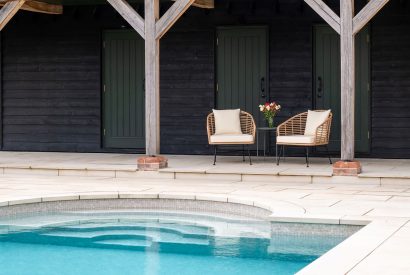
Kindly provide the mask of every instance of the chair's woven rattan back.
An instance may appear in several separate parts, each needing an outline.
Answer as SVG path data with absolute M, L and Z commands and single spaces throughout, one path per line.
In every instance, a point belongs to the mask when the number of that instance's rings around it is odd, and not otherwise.
M 240 111 L 240 118 L 241 130 L 243 134 L 247 134 L 252 135 L 255 139 L 256 129 L 256 125 L 252 115 L 244 111 Z M 207 117 L 207 126 L 208 142 L 210 138 L 210 136 L 215 134 L 215 118 L 213 112 L 211 112 Z
M 279 136 L 302 135 L 304 135 L 306 126 L 308 112 L 304 112 L 293 117 L 287 120 L 281 124 L 277 127 L 277 135 Z M 329 143 L 333 113 L 332 115 L 331 111 L 327 119 L 323 124 L 318 127 L 316 134 L 315 143 L 310 145 L 325 145 Z M 314 110 L 318 112 L 323 112 L 328 110 Z M 300 145 L 305 145 L 304 143 Z

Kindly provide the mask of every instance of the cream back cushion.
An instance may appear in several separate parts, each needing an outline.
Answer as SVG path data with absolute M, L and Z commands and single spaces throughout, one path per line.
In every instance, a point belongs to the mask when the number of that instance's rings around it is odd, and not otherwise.
M 213 112 L 215 120 L 215 134 L 242 134 L 240 122 L 240 109 L 230 109 L 226 110 L 213 110 Z
M 304 135 L 316 135 L 316 131 L 317 127 L 324 123 L 327 119 L 329 117 L 330 111 L 331 110 L 324 111 L 318 112 L 320 111 L 314 111 L 308 110 L 308 114 L 306 124 Z

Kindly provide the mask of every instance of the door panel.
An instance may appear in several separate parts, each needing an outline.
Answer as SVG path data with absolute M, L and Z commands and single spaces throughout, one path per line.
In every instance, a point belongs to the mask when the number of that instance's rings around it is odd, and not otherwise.
M 104 73 L 104 82 L 105 88 L 103 97 L 104 105 L 103 113 L 104 121 L 104 148 L 145 148 L 145 130 L 144 75 L 144 41 L 138 34 L 130 30 L 119 30 L 117 31 L 106 31 L 104 34 L 104 63 L 103 67 Z
M 268 57 L 268 33 L 266 27 L 233 27 L 231 28 L 218 28 L 217 59 L 217 109 L 224 109 L 239 108 L 248 112 L 253 115 L 258 126 L 264 125 L 263 118 L 257 106 L 269 99 L 268 90 L 268 79 L 267 75 Z
M 340 151 L 341 127 L 340 94 L 341 90 L 340 83 L 340 39 L 338 34 L 328 26 L 315 26 L 314 63 L 314 79 L 315 103 L 316 109 L 332 109 L 333 117 L 329 149 L 332 151 Z M 355 140 L 356 152 L 360 152 L 364 153 L 369 151 L 369 95 L 370 79 L 369 64 L 370 60 L 369 51 L 368 29 L 364 28 L 356 37 L 356 84 L 355 107 Z

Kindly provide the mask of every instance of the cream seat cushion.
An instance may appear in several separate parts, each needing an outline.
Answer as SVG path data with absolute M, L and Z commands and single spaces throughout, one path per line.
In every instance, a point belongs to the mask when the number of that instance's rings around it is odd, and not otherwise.
M 320 111 L 314 111 L 308 110 L 307 120 L 306 123 L 304 135 L 316 135 L 316 130 L 320 125 L 324 123 L 329 116 L 330 112 L 330 110 L 324 111 L 318 112 Z
M 315 139 L 315 136 L 311 135 L 290 135 L 288 136 L 277 136 L 277 143 L 280 144 L 310 144 L 314 143 Z
M 215 120 L 215 134 L 219 135 L 220 134 L 230 134 L 237 135 L 242 134 L 240 120 L 240 109 L 229 109 L 225 110 L 213 110 L 213 112 Z
M 248 134 L 214 134 L 216 135 L 211 135 L 210 140 L 211 143 L 240 143 L 238 144 L 245 143 L 253 143 L 254 141 L 253 136 Z

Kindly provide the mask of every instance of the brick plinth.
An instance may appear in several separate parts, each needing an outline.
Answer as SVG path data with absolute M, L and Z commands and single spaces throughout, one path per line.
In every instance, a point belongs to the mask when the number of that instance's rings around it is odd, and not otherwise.
M 157 171 L 158 169 L 167 168 L 168 166 L 168 159 L 164 157 L 160 156 L 146 156 L 138 158 L 137 162 L 138 170 L 141 171 Z
M 333 175 L 336 176 L 356 176 L 361 173 L 362 169 L 360 162 L 356 161 L 337 161 L 333 166 Z

